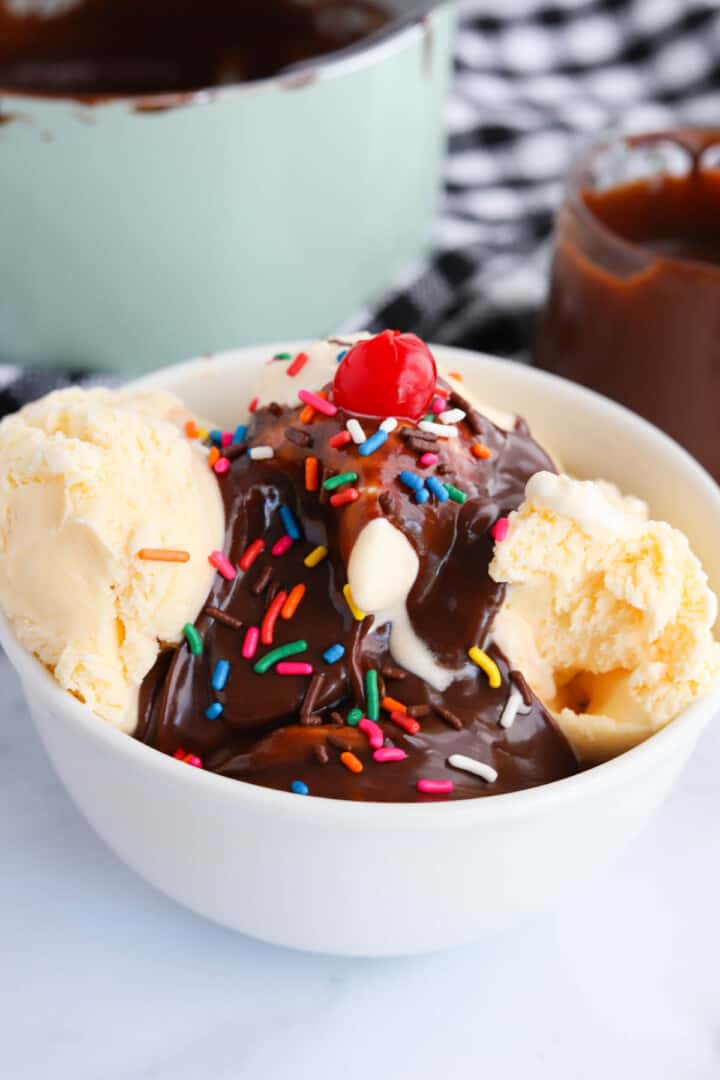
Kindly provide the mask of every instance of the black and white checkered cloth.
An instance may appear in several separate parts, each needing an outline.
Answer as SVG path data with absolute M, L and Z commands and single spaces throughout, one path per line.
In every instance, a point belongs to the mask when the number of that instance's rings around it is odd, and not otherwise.
M 679 123 L 720 127 L 720 0 L 462 0 L 455 54 L 455 72 L 448 112 L 449 150 L 445 168 L 445 194 L 436 232 L 435 257 L 344 327 L 380 329 L 390 326 L 415 332 L 428 339 L 506 355 L 527 356 L 535 314 L 543 299 L 552 217 L 562 197 L 562 178 L 574 156 L 602 132 L 655 130 Z M 81 372 L 23 372 L 0 364 L 0 415 L 59 385 L 88 381 Z

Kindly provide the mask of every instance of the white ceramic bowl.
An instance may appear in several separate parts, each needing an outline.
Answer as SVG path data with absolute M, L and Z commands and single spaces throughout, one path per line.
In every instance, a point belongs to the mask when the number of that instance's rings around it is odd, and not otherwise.
M 720 703 L 719 693 L 693 706 L 647 742 L 615 760 L 577 776 L 524 792 L 440 805 L 364 804 L 294 796 L 187 768 L 103 724 L 84 706 L 61 691 L 42 667 L 20 647 L 3 622 L 0 639 L 19 674 L 38 730 L 64 785 L 89 822 L 124 861 L 169 896 L 211 919 L 267 941 L 304 949 L 359 956 L 410 954 L 460 944 L 549 902 L 599 870 L 633 838 L 669 792 L 704 727 Z M 464 370 L 467 383 L 488 401 L 523 414 L 572 471 L 584 477 L 604 476 L 650 501 L 653 512 L 685 530 L 717 589 L 720 585 L 720 490 L 702 468 L 666 436 L 624 409 L 580 387 L 529 368 L 462 351 L 438 348 L 435 355 L 450 368 Z M 242 350 L 169 368 L 142 381 L 178 392 L 193 408 L 227 426 L 236 420 L 237 404 L 246 402 L 255 372 L 275 346 Z

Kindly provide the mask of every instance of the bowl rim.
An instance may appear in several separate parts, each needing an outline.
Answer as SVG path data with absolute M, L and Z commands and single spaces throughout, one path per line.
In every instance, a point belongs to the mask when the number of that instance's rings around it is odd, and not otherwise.
M 101 720 L 90 708 L 59 687 L 48 670 L 19 642 L 4 613 L 0 612 L 0 643 L 19 675 L 31 707 L 39 697 L 52 714 L 57 712 L 113 753 L 123 754 L 131 764 L 157 771 L 158 778 L 195 785 L 199 792 L 205 784 L 218 797 L 224 796 L 270 811 L 303 815 L 303 819 L 320 824 L 340 823 L 351 826 L 448 827 L 460 824 L 481 825 L 498 818 L 518 818 L 584 797 L 592 797 L 643 774 L 677 750 L 681 754 L 689 739 L 695 739 L 720 705 L 720 683 L 642 743 L 604 763 L 562 779 L 520 791 L 447 802 L 403 803 L 363 802 L 314 796 L 301 798 L 291 793 L 189 767 L 181 773 L 175 760 Z M 430 344 L 437 356 L 447 356 L 452 362 L 478 364 L 528 381 L 560 386 L 612 414 L 640 425 L 647 437 L 660 442 L 700 482 L 720 517 L 720 488 L 696 460 L 666 434 L 621 405 L 589 389 L 527 365 L 474 351 Z M 160 389 L 181 376 L 222 372 L 252 357 L 258 360 L 284 349 L 299 351 L 311 342 L 281 342 L 236 348 L 169 365 L 130 382 L 127 386 L 140 389 Z
M 196 89 L 133 93 L 78 93 L 0 86 L 0 98 L 24 99 L 29 101 L 90 107 L 116 104 L 140 107 L 137 111 L 162 111 L 208 104 L 263 90 L 283 90 L 300 89 L 319 81 L 344 75 L 379 62 L 403 48 L 406 42 L 424 32 L 427 21 L 436 9 L 452 11 L 456 0 L 421 0 L 411 12 L 397 14 L 384 26 L 348 46 L 307 59 L 266 77 L 218 86 L 200 87 Z

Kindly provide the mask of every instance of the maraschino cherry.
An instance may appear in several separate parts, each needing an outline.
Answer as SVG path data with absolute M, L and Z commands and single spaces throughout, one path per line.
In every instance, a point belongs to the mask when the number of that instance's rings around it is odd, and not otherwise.
M 357 416 L 380 418 L 393 417 L 416 420 L 426 412 L 436 385 L 437 372 L 433 355 L 423 341 L 413 334 L 387 330 L 377 336 L 358 342 L 350 348 L 338 368 L 334 379 L 333 402 L 345 411 Z

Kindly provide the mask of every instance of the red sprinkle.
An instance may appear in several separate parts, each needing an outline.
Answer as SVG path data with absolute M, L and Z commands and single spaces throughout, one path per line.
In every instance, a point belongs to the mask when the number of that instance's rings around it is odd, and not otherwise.
M 233 580 L 236 576 L 236 571 L 228 559 L 221 551 L 212 551 L 208 558 L 210 564 L 217 569 L 220 574 L 227 580 Z
M 419 779 L 416 784 L 417 791 L 424 794 L 450 794 L 454 789 L 454 782 L 450 780 Z
M 260 640 L 263 645 L 271 645 L 274 637 L 274 629 L 281 610 L 287 598 L 288 593 L 284 590 L 280 590 L 276 595 L 268 607 L 265 613 L 261 624 L 260 633 Z
M 499 517 L 490 530 L 490 534 L 496 541 L 500 542 L 506 539 L 509 529 L 509 519 L 506 517 Z
M 397 711 L 390 713 L 390 720 L 399 727 L 409 734 L 416 734 L 420 729 L 420 725 L 417 720 Z
M 434 394 L 447 398 L 451 392 L 449 388 L 444 387 L 436 384 Z
M 357 489 L 353 487 L 350 487 L 331 496 L 329 500 L 330 504 L 335 507 L 339 507 L 356 501 L 359 497 L 359 493 Z
M 287 534 L 279 539 L 272 547 L 271 552 L 274 557 L 279 557 L 286 553 L 294 543 L 293 539 Z
M 333 448 L 339 448 L 346 445 L 352 441 L 352 437 L 348 431 L 343 430 L 332 436 L 328 441 L 328 445 Z
M 258 407 L 259 401 L 259 397 L 254 397 L 251 401 L 248 406 L 248 410 L 250 413 L 254 413 Z
M 239 560 L 238 565 L 241 570 L 246 571 L 250 568 L 255 560 L 265 548 L 265 541 L 261 539 L 257 539 L 248 546 Z
M 186 756 L 186 750 L 179 748 L 173 755 L 174 758 L 178 760 L 184 760 Z
M 286 369 L 286 374 L 293 377 L 297 375 L 309 360 L 309 356 L 305 352 L 300 352 Z

